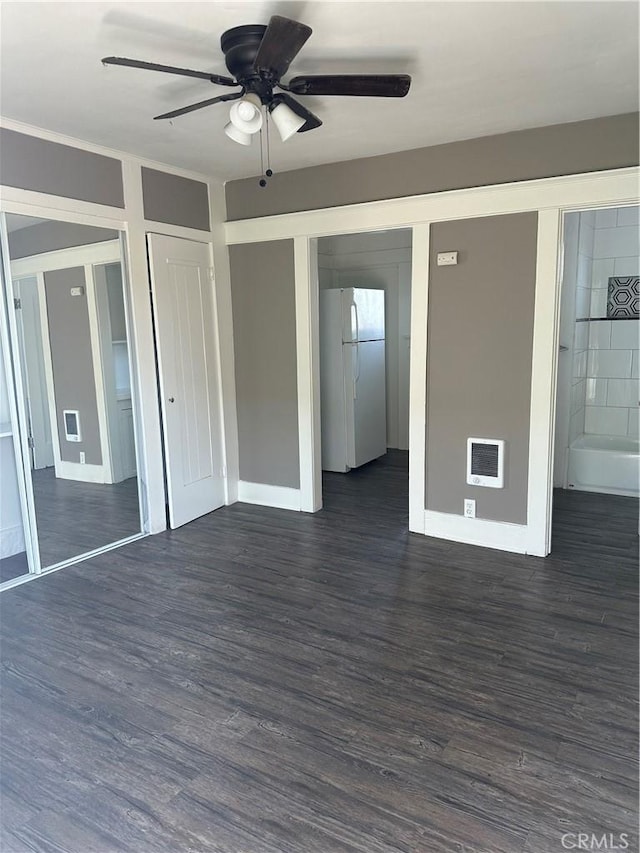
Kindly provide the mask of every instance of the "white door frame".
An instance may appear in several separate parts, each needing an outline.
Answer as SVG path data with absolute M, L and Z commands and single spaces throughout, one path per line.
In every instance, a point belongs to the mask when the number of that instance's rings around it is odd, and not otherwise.
M 36 467 L 36 462 L 43 462 L 36 457 L 41 453 L 36 446 L 35 439 L 36 434 L 44 435 L 48 428 L 51 441 L 51 464 L 55 464 L 54 453 L 54 437 L 51 433 L 50 410 L 45 364 L 44 343 L 41 333 L 41 317 L 40 304 L 41 296 L 38 276 L 32 275 L 14 279 L 14 289 L 20 301 L 21 311 L 16 315 L 20 356 L 24 365 L 26 406 L 31 443 L 32 467 Z M 34 316 L 34 324 L 37 328 L 30 329 L 30 334 L 38 334 L 40 344 L 40 352 L 35 354 L 35 360 L 30 367 L 27 361 L 26 327 L 25 320 L 25 283 L 33 281 L 35 288 L 35 300 L 37 307 L 37 320 Z M 45 406 L 39 407 L 34 404 L 34 398 L 38 393 Z M 36 423 L 40 418 L 39 408 L 41 411 L 44 424 Z M 37 468 L 49 467 L 38 463 Z
M 121 248 L 119 239 L 59 250 L 26 257 L 10 262 L 12 280 L 18 280 L 27 276 L 37 277 L 46 384 L 52 435 L 56 476 L 88 482 L 113 483 L 111 453 L 102 366 L 103 353 L 100 345 L 99 322 L 95 289 L 94 266 L 110 263 L 121 263 Z M 48 271 L 83 267 L 85 292 L 90 339 L 102 462 L 101 465 L 66 462 L 61 459 L 61 446 L 56 412 L 47 309 L 44 285 L 44 273 Z
M 638 203 L 638 167 L 462 190 L 230 222 L 224 225 L 227 245 L 287 239 L 294 240 L 300 474 L 300 510 L 314 512 L 321 507 L 318 329 L 317 237 L 407 227 L 413 228 L 410 383 L 410 486 L 409 526 L 412 531 L 443 538 L 539 556 L 549 554 L 553 487 L 553 456 L 562 246 L 561 228 L 563 212 Z M 429 229 L 432 222 L 525 212 L 538 212 L 537 264 L 531 386 L 529 468 L 527 524 L 522 525 L 474 519 L 426 510 L 426 400 Z
M 147 239 L 152 303 L 154 310 L 154 331 L 156 342 L 158 381 L 161 413 L 163 425 L 164 459 L 168 513 L 173 527 L 177 527 L 216 509 L 226 503 L 228 494 L 226 482 L 226 460 L 224 442 L 221 366 L 215 287 L 215 278 L 210 244 L 204 241 L 153 232 L 147 232 Z M 159 278 L 160 266 L 164 268 L 170 263 L 177 263 L 184 267 L 202 268 L 199 263 L 185 258 L 176 242 L 201 249 L 206 253 L 206 281 L 210 297 L 209 333 L 205 335 L 205 362 L 206 384 L 209 406 L 210 442 L 209 447 L 213 469 L 207 479 L 208 487 L 204 502 L 209 508 L 194 515 L 190 510 L 185 511 L 185 491 L 182 492 L 182 504 L 174 502 L 181 497 L 172 480 L 172 469 L 170 458 L 169 414 L 167 408 L 167 393 L 176 393 L 177 388 L 167 388 L 165 384 L 167 375 L 166 366 L 174 361 L 169 352 L 165 352 L 167 363 L 163 355 L 163 343 L 161 329 Z M 163 252 L 164 261 L 160 262 L 154 253 L 154 238 L 164 241 L 172 240 L 175 261 Z M 218 502 L 216 495 L 216 483 L 221 486 L 222 501 Z

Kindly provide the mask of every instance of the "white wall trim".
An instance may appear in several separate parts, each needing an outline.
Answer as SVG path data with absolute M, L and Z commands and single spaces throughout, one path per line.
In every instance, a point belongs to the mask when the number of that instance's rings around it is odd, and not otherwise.
M 141 166 L 135 162 L 123 160 L 124 199 L 127 213 L 126 246 L 123 259 L 128 283 L 128 298 L 125 303 L 130 353 L 130 366 L 132 382 L 132 397 L 137 404 L 134 408 L 134 429 L 138 462 L 139 496 L 142 515 L 142 530 L 149 533 L 157 533 L 166 529 L 165 487 L 163 454 L 162 450 L 154 333 L 149 291 L 150 287 L 143 208 Z
M 325 236 L 393 228 L 405 228 L 420 223 L 485 216 L 561 207 L 569 209 L 593 208 L 637 202 L 640 168 L 633 167 L 616 170 L 509 183 L 487 187 L 472 188 L 316 210 L 226 222 L 225 227 L 227 244 L 268 241 L 305 236 Z
M 317 248 L 317 240 L 298 237 L 294 239 L 295 297 L 297 356 L 297 384 L 300 473 L 300 508 L 307 512 L 314 512 L 322 508 L 321 434 L 320 421 L 319 309 L 319 298 Z
M 238 501 L 246 503 L 296 511 L 301 511 L 301 493 L 299 489 L 255 483 L 239 480 L 238 485 Z
M 224 453 L 225 502 L 228 506 L 238 500 L 239 463 L 239 445 L 237 419 L 234 338 L 229 252 L 224 240 L 223 222 L 226 217 L 226 208 L 223 187 L 210 181 L 209 188 L 209 198 L 211 231 L 211 240 L 213 259 L 213 294 L 216 314 L 218 349 L 219 388 L 222 421 L 221 425 Z
M 122 230 L 125 226 L 125 209 L 22 189 L 0 185 L 0 204 L 4 210 L 8 211 L 11 204 L 11 212 L 28 215 L 40 215 L 47 218 L 76 223 L 91 225 L 95 227 L 116 228 Z M 48 212 L 37 213 L 38 210 Z
M 56 477 L 90 483 L 105 484 L 111 482 L 106 466 L 93 464 L 84 464 L 62 460 L 57 464 L 55 469 Z
M 561 214 L 558 208 L 538 212 L 538 225 L 533 336 L 528 469 L 527 523 L 529 531 L 528 553 L 546 556 L 551 550 L 551 516 L 553 489 L 553 474 L 557 365 L 559 343 L 561 244 L 560 234 Z
M 430 237 L 430 227 L 427 223 L 413 227 L 411 274 L 411 328 L 409 410 L 409 529 L 414 532 L 424 532 L 424 515 L 426 496 L 426 452 L 427 362 L 428 294 Z
M 211 243 L 211 232 L 199 229 L 197 229 L 149 220 L 144 220 L 144 226 L 147 232 L 156 234 L 184 239 L 195 242 Z
M 530 553 L 528 549 L 528 529 L 526 525 L 522 525 L 476 518 L 472 519 L 463 516 L 435 511 L 425 510 L 422 531 L 425 535 L 457 542 L 505 551 L 524 554 Z
M 119 238 L 112 240 L 38 254 L 14 260 L 10 262 L 12 277 L 23 277 L 37 273 L 57 270 L 80 266 L 87 266 L 121 262 L 120 245 Z

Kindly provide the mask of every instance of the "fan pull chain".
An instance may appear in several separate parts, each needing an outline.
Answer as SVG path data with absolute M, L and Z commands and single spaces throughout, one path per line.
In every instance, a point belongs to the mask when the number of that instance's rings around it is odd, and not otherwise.
M 261 166 L 261 171 L 265 177 L 260 178 L 259 185 L 263 188 L 267 187 L 267 182 L 266 178 L 272 177 L 273 173 L 270 167 L 270 150 L 269 127 L 269 115 L 268 111 L 265 111 L 265 128 L 266 130 L 265 137 L 267 168 L 265 172 L 264 165 L 263 138 L 262 129 L 260 131 Z
M 264 174 L 264 164 L 263 141 L 263 132 L 261 128 L 259 133 L 260 151 L 260 168 L 261 174 Z M 266 186 L 266 182 L 263 178 L 260 181 L 260 186 Z

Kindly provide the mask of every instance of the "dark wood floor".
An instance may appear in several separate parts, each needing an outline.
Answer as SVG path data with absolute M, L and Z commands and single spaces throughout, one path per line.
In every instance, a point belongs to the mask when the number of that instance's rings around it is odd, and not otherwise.
M 29 572 L 28 562 L 26 552 L 23 551 L 16 554 L 0 559 L 0 583 L 17 578 Z
M 32 471 L 32 476 L 41 564 L 46 567 L 97 549 L 140 532 L 141 528 L 138 498 L 137 478 L 130 478 L 116 484 L 96 484 L 56 478 L 54 467 Z M 19 577 L 29 571 L 25 552 L 0 560 L 0 583 Z
M 146 539 L 2 594 L 2 852 L 39 851 L 77 853 L 217 851 L 221 853 L 549 853 L 562 850 L 563 832 L 629 833 L 629 850 L 637 850 L 637 507 L 633 500 L 581 494 L 559 495 L 554 555 L 543 561 L 407 534 L 406 460 L 400 453 L 349 475 L 327 475 L 324 511 L 313 516 L 236 504 L 177 530 Z

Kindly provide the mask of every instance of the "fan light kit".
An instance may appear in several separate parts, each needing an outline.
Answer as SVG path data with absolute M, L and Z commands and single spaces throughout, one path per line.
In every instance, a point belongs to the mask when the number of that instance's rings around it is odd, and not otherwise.
M 272 16 L 268 25 L 243 25 L 228 30 L 221 36 L 221 47 L 230 77 L 120 57 L 106 57 L 101 61 L 106 65 L 118 65 L 203 79 L 218 86 L 240 87 L 240 91 L 221 95 L 156 116 L 156 120 L 171 119 L 220 102 L 235 101 L 231 108 L 225 134 L 240 145 L 250 146 L 254 135 L 260 133 L 271 118 L 283 143 L 295 134 L 319 128 L 323 122 L 292 96 L 329 95 L 376 97 L 405 97 L 412 81 L 409 75 L 311 75 L 295 77 L 285 84 L 281 81 L 291 63 L 312 33 L 311 27 L 281 16 Z M 267 168 L 266 175 L 270 176 L 271 170 Z M 267 183 L 262 179 L 261 187 Z M 275 88 L 282 90 L 274 93 Z

